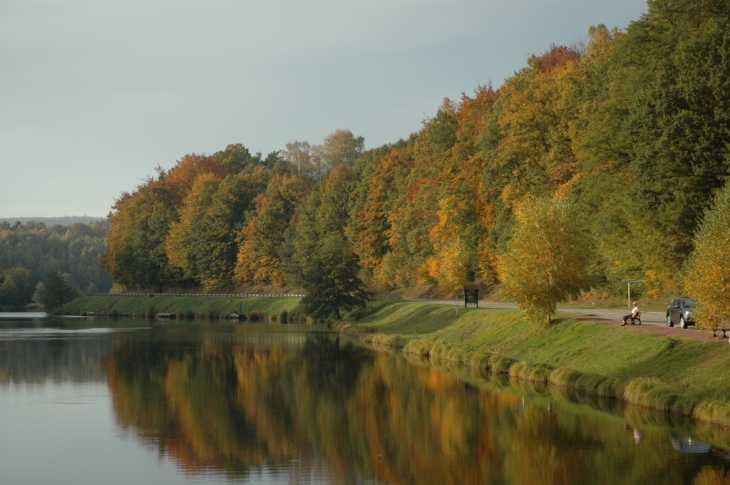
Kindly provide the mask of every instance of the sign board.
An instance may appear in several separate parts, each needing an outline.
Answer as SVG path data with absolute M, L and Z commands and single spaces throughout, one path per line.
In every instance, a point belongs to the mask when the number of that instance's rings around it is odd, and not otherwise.
M 622 278 L 622 282 L 633 283 L 637 283 L 643 281 L 639 279 L 624 278 L 623 280 Z
M 464 296 L 465 308 L 469 304 L 475 304 L 478 308 L 478 297 L 479 287 L 476 285 L 466 285 L 460 293 Z

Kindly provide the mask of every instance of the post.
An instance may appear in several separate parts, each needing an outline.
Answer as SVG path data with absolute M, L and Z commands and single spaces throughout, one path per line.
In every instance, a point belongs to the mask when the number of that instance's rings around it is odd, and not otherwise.
M 631 296 L 630 287 L 631 283 L 629 280 L 628 285 L 628 290 L 627 301 L 627 305 L 630 310 L 631 307 L 631 299 L 630 294 Z
M 630 286 L 632 282 L 635 283 L 639 283 L 642 281 L 639 279 L 624 278 L 622 281 L 627 283 L 627 298 L 628 308 L 630 309 L 632 308 L 631 303 L 631 293 Z

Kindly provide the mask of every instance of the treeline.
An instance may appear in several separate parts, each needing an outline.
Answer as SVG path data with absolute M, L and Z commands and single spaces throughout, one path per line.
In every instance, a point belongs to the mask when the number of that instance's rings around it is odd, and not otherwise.
M 682 288 L 681 269 L 692 251 L 695 227 L 728 176 L 730 137 L 730 10 L 725 1 L 655 0 L 648 2 L 648 12 L 624 30 L 591 27 L 586 46 L 552 46 L 545 54 L 530 56 L 525 67 L 496 88 L 488 84 L 456 102 L 446 99 L 433 118 L 407 139 L 364 152 L 362 138 L 338 129 L 320 145 L 292 141 L 282 152 L 252 155 L 243 145 L 232 145 L 212 156 L 186 155 L 177 165 L 120 197 L 113 209 L 111 239 L 101 265 L 125 288 L 215 287 L 260 285 L 297 286 L 338 267 L 342 276 L 357 268 L 363 281 L 385 290 L 423 284 L 438 284 L 447 293 L 468 281 L 498 283 L 519 210 L 528 200 L 558 199 L 571 206 L 572 222 L 592 248 L 589 268 L 592 284 L 622 292 L 621 277 L 641 278 L 648 297 Z
M 88 225 L 77 223 L 67 226 L 55 225 L 49 228 L 45 224 L 30 221 L 23 224 L 16 222 L 13 226 L 6 222 L 0 223 L 0 308 L 20 308 L 32 301 L 35 293 L 37 303 L 43 303 L 45 287 L 49 281 L 49 274 L 54 274 L 51 278 L 51 286 L 62 286 L 66 293 L 75 288 L 80 293 L 108 292 L 111 288 L 111 278 L 99 265 L 100 258 L 106 249 L 106 240 L 110 232 L 110 223 L 106 221 Z M 63 277 L 63 282 L 58 280 L 58 276 Z
M 24 224 L 28 222 L 42 223 L 49 227 L 56 225 L 69 226 L 76 223 L 91 224 L 103 222 L 105 218 L 101 217 L 85 216 L 62 216 L 60 217 L 27 217 L 5 218 L 0 218 L 0 224 L 6 222 L 10 224 L 11 226 L 17 223 Z

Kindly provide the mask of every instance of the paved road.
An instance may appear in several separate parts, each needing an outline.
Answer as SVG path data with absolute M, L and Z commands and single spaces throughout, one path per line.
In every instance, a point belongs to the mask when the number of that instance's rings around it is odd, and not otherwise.
M 558 308 L 558 312 L 571 313 L 575 313 L 607 320 L 620 321 L 626 314 L 630 313 L 630 310 L 617 310 L 586 308 Z M 666 312 L 642 312 L 642 324 L 647 325 L 666 326 Z M 479 308 L 508 309 L 515 309 L 516 305 L 508 303 L 480 301 Z M 418 299 L 408 299 L 408 301 L 428 302 L 435 303 L 455 305 L 454 301 Z M 464 302 L 460 301 L 460 308 L 463 308 Z

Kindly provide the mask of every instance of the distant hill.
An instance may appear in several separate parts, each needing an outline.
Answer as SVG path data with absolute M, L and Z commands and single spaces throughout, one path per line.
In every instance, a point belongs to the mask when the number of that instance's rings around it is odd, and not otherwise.
M 80 223 L 89 224 L 99 222 L 105 220 L 105 217 L 79 216 L 65 216 L 61 217 L 26 217 L 4 218 L 0 218 L 0 223 L 7 222 L 12 225 L 19 221 L 22 225 L 29 221 L 37 222 L 46 224 L 47 227 L 51 227 L 54 225 L 69 226 L 75 223 Z

